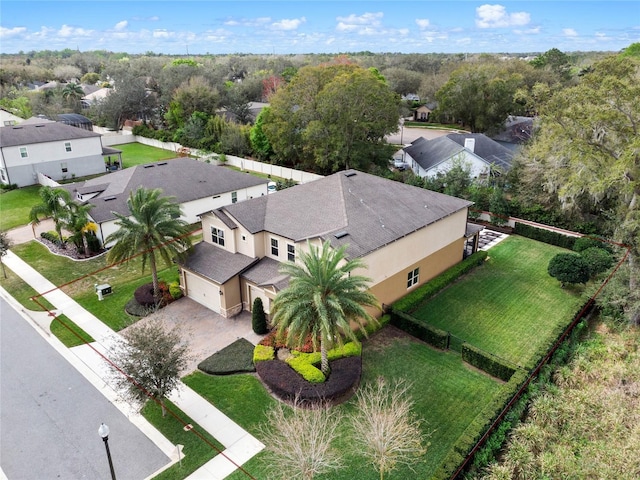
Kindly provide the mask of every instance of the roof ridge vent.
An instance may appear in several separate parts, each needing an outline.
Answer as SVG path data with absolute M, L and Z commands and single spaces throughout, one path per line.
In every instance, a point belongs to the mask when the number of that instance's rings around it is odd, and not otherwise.
M 157 163 L 158 167 L 159 166 L 167 165 L 167 162 L 160 162 L 162 163 Z
M 114 196 L 108 196 L 103 199 L 105 202 L 108 201 L 114 200 L 118 197 Z
M 343 230 L 336 232 L 334 235 L 336 239 L 340 239 L 350 234 L 347 231 Z
M 348 171 L 343 174 L 347 177 L 352 177 L 357 175 L 357 172 L 353 171 Z
M 148 165 L 143 165 L 143 168 L 152 168 L 156 165 L 154 164 L 146 164 Z

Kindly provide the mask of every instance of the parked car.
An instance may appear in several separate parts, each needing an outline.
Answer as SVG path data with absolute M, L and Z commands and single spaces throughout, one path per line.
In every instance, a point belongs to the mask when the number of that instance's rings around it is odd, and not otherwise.
M 398 170 L 405 170 L 408 166 L 406 162 L 401 158 L 395 158 L 394 161 L 394 168 L 396 168 Z

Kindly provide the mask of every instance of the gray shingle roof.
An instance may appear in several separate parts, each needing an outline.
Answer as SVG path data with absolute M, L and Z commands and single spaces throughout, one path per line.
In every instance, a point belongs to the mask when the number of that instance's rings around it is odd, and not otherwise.
M 495 141 L 491 139 L 483 134 L 475 133 L 459 134 L 454 133 L 439 137 L 431 140 L 427 140 L 421 137 L 415 141 L 409 146 L 404 148 L 404 151 L 412 157 L 423 169 L 428 170 L 464 151 L 465 140 L 471 138 L 475 139 L 474 154 L 489 164 L 493 164 L 501 168 L 506 171 L 510 168 L 513 157 L 513 152 Z
M 56 122 L 29 124 L 22 123 L 16 126 L 0 128 L 0 147 L 19 146 L 24 146 L 32 144 L 95 137 L 100 137 L 101 135 L 97 133 Z
M 101 223 L 115 218 L 112 211 L 125 215 L 129 214 L 126 202 L 130 193 L 141 186 L 150 189 L 161 188 L 165 196 L 174 197 L 179 204 L 232 191 L 267 183 L 268 180 L 220 166 L 211 165 L 188 158 L 177 158 L 171 160 L 150 164 L 137 166 L 114 172 L 83 182 L 65 185 L 66 189 L 73 193 L 77 191 L 82 192 L 97 191 L 97 186 L 106 185 L 99 195 L 88 201 L 95 206 L 89 214 L 96 222 Z
M 221 248 L 206 242 L 200 242 L 193 247 L 193 250 L 187 258 L 177 261 L 184 267 L 205 277 L 213 280 L 219 284 L 223 284 L 252 265 L 258 262 L 258 260 L 238 253 L 231 253 Z
M 333 246 L 348 244 L 346 253 L 349 258 L 361 257 L 428 225 L 468 207 L 472 202 L 353 170 L 337 173 L 319 180 L 289 188 L 269 195 L 221 208 L 251 232 L 267 231 L 297 241 L 315 238 L 329 239 Z M 335 235 L 341 233 L 347 234 L 339 238 Z
M 264 257 L 257 263 L 245 271 L 242 275 L 242 277 L 259 286 L 274 286 L 278 290 L 285 288 L 289 282 L 289 277 L 280 273 L 279 268 L 281 263 L 268 257 Z
M 409 146 L 404 148 L 404 151 L 412 157 L 423 169 L 428 171 L 443 162 L 449 159 L 463 151 L 464 147 L 449 139 L 448 136 L 443 136 L 430 140 L 426 140 L 423 136 L 415 141 Z
M 500 167 L 506 171 L 511 167 L 511 162 L 513 158 L 513 152 L 495 141 L 484 135 L 479 133 L 473 134 L 450 134 L 446 136 L 463 147 L 466 139 L 471 138 L 475 139 L 474 153 L 489 163 Z

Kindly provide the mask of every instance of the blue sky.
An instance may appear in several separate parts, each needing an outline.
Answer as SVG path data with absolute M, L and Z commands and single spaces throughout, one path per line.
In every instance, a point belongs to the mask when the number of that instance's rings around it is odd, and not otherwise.
M 257 53 L 332 53 L 357 51 L 418 53 L 510 53 L 543 52 L 555 47 L 565 52 L 579 50 L 616 51 L 640 40 L 640 0 L 612 1 L 531 1 L 485 2 L 463 0 L 365 1 L 304 0 L 288 1 L 201 0 L 197 1 L 133 0 L 125 2 L 96 0 L 74 1 L 1 0 L 0 5 L 0 53 L 16 53 L 20 51 L 74 49 L 82 51 L 103 49 L 116 52 L 180 54 Z

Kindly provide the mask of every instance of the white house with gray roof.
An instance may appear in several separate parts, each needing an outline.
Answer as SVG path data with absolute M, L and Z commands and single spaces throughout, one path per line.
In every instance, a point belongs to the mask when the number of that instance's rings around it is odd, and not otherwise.
M 94 205 L 90 212 L 90 218 L 99 226 L 97 235 L 101 242 L 117 229 L 115 212 L 124 215 L 130 214 L 126 203 L 130 193 L 140 187 L 151 189 L 160 188 L 165 196 L 175 197 L 175 201 L 181 205 L 183 214 L 181 218 L 190 224 L 200 221 L 200 215 L 220 207 L 267 194 L 268 179 L 258 177 L 221 166 L 211 165 L 191 158 L 183 157 L 124 169 L 82 182 L 63 185 L 77 201 Z
M 101 134 L 52 121 L 38 121 L 31 124 L 26 123 L 0 128 L 0 181 L 5 184 L 15 184 L 19 187 L 38 184 L 37 174 L 41 173 L 55 180 L 92 175 L 105 172 Z
M 215 209 L 202 216 L 203 242 L 195 246 L 192 255 L 181 261 L 181 284 L 186 295 L 224 316 L 233 316 L 243 310 L 250 310 L 256 297 L 260 297 L 268 313 L 274 296 L 288 284 L 288 279 L 279 272 L 281 262 L 297 261 L 299 253 L 308 249 L 308 243 L 318 246 L 328 240 L 334 248 L 346 244 L 346 258 L 362 258 L 368 267 L 360 273 L 372 279 L 371 290 L 383 304 L 389 304 L 463 259 L 468 209 L 472 202 L 349 169 L 321 179 L 247 201 Z
M 405 162 L 409 165 L 415 174 L 421 177 L 433 177 L 447 172 L 458 163 L 469 166 L 473 178 L 485 176 L 491 173 L 500 172 L 504 173 L 510 169 L 514 152 L 483 134 L 475 133 L 454 133 L 430 140 L 420 137 L 411 144 L 403 149 Z

